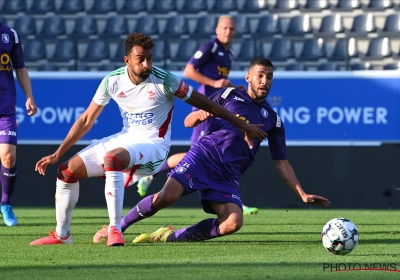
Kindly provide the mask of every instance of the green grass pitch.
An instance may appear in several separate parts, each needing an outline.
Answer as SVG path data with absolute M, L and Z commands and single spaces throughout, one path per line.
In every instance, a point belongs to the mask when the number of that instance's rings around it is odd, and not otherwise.
M 283 209 L 275 210 L 262 208 L 257 215 L 245 216 L 245 223 L 241 230 L 233 235 L 198 243 L 180 243 L 132 244 L 131 241 L 140 233 L 153 231 L 163 224 L 170 224 L 177 228 L 184 227 L 213 216 L 206 214 L 200 209 L 182 209 L 174 208 L 161 211 L 154 216 L 130 227 L 124 234 L 126 245 L 122 247 L 107 247 L 104 243 L 92 244 L 92 235 L 108 220 L 106 209 L 95 209 L 77 208 L 74 213 L 72 228 L 74 244 L 70 245 L 36 246 L 27 245 L 33 240 L 45 236 L 51 228 L 55 227 L 55 209 L 21 208 L 16 207 L 15 212 L 19 220 L 18 227 L 7 227 L 0 223 L 0 275 L 1 279 L 143 279 L 342 279 L 400 279 L 400 210 L 349 210 Z M 320 233 L 323 225 L 333 217 L 346 217 L 355 223 L 360 233 L 360 240 L 356 249 L 347 256 L 337 256 L 325 251 L 320 240 Z M 356 264 L 377 268 L 388 264 L 392 271 L 375 271 L 367 270 L 332 272 L 329 267 L 338 266 L 342 269 Z M 130 209 L 123 209 L 125 213 Z

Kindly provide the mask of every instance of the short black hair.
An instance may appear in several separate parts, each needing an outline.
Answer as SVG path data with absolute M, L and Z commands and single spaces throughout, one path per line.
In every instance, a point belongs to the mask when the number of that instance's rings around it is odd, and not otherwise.
M 249 69 L 256 65 L 262 65 L 266 67 L 271 67 L 272 69 L 274 68 L 272 62 L 270 60 L 263 58 L 259 57 L 254 59 L 250 62 L 248 69 Z
M 140 46 L 144 48 L 146 50 L 151 49 L 155 46 L 151 38 L 145 34 L 134 32 L 135 33 L 131 33 L 125 40 L 124 43 L 125 55 L 128 56 L 134 46 Z

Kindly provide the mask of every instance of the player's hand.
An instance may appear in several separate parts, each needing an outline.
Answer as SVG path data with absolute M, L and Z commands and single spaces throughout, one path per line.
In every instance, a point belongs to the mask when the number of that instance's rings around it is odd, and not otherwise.
M 211 116 L 212 116 L 212 114 L 208 112 L 203 110 L 199 110 L 198 113 L 198 119 L 202 122 L 206 120 Z
M 231 82 L 229 81 L 231 80 L 225 79 L 218 79 L 220 80 L 215 80 L 213 84 L 213 87 L 216 88 L 220 88 L 229 87 L 233 86 Z
M 46 169 L 49 164 L 53 164 L 57 163 L 58 159 L 56 155 L 54 154 L 44 157 L 36 163 L 35 170 L 36 171 L 40 174 L 42 175 L 46 175 L 45 174 Z
M 324 207 L 329 207 L 330 203 L 329 200 L 321 196 L 315 195 L 309 195 L 307 194 L 302 197 L 303 202 L 307 204 L 318 205 Z
M 37 108 L 33 99 L 34 98 L 28 98 L 25 105 L 26 105 L 27 112 L 29 116 L 32 116 L 36 114 L 37 110 Z
M 261 142 L 267 137 L 267 133 L 260 129 L 263 125 L 261 124 L 247 124 L 243 130 L 245 138 L 244 138 L 248 144 L 251 149 L 253 147 L 253 143 L 252 139 L 257 139 Z

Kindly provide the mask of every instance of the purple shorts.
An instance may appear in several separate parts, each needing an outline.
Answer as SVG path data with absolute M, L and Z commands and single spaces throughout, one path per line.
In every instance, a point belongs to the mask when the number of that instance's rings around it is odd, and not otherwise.
M 225 174 L 218 165 L 218 163 L 200 147 L 196 145 L 192 147 L 189 151 L 176 167 L 168 174 L 168 176 L 177 180 L 184 187 L 184 193 L 182 196 L 198 191 L 204 211 L 211 214 L 216 214 L 207 201 L 210 201 L 224 203 L 233 203 L 242 208 L 242 204 L 238 190 L 239 183 Z
M 0 144 L 8 144 L 17 145 L 17 140 L 18 128 L 15 115 L 0 115 Z

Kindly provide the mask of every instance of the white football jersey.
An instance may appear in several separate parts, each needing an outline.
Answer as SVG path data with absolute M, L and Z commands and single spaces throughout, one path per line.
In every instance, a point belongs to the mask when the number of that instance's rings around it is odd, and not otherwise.
M 188 85 L 180 78 L 166 70 L 153 66 L 151 74 L 143 83 L 136 85 L 129 79 L 127 65 L 109 73 L 102 81 L 94 96 L 93 101 L 102 106 L 107 105 L 112 98 L 119 106 L 123 120 L 123 129 L 136 138 L 143 138 L 150 139 L 163 138 L 167 143 L 170 142 L 172 114 L 174 103 L 174 96 L 184 101 L 191 97 L 192 87 Z

